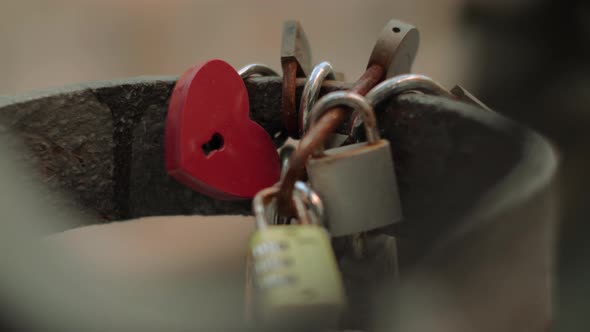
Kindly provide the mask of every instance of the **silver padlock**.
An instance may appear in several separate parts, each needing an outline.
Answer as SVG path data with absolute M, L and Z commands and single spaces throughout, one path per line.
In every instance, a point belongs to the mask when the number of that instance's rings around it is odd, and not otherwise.
M 333 236 L 343 236 L 371 230 L 390 225 L 401 221 L 402 217 L 401 205 L 389 141 L 380 138 L 377 128 L 376 119 L 372 108 L 365 98 L 355 93 L 339 91 L 328 94 L 318 101 L 312 111 L 311 126 L 329 109 L 336 106 L 348 106 L 358 111 L 366 129 L 366 136 L 369 141 L 317 152 L 310 159 L 307 164 L 307 170 L 311 185 L 320 196 L 325 206 L 327 227 Z
M 458 99 L 458 97 L 454 95 L 438 83 L 427 76 L 416 74 L 406 74 L 393 77 L 382 82 L 372 89 L 365 97 L 374 110 L 382 103 L 404 93 L 413 92 L 418 92 L 426 94 L 450 98 L 451 99 Z M 363 121 L 357 117 L 354 123 L 352 133 L 355 138 L 357 132 L 362 125 Z
M 411 91 L 417 91 L 427 94 L 445 97 L 453 99 L 457 99 L 457 97 L 448 91 L 438 83 L 427 76 L 416 74 L 406 74 L 390 78 L 382 82 L 372 89 L 365 97 L 368 102 L 374 107 L 385 101 L 403 93 Z
M 271 68 L 266 65 L 262 64 L 249 64 L 238 70 L 238 73 L 243 80 L 244 80 L 252 76 L 279 76 L 279 74 Z

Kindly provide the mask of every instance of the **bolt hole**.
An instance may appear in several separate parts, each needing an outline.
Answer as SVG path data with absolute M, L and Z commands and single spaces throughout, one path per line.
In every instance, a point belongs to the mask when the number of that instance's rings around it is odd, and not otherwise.
M 202 145 L 202 149 L 206 156 L 208 156 L 213 152 L 222 149 L 224 145 L 224 140 L 222 135 L 218 133 L 215 133 L 210 140 L 206 143 Z
M 402 31 L 401 30 L 399 27 L 395 27 L 392 29 L 394 33 L 398 33 Z

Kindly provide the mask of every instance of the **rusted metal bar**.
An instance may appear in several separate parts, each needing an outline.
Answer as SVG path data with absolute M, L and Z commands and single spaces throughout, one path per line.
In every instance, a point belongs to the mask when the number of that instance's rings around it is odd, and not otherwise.
M 286 61 L 282 63 L 283 71 L 282 101 L 282 118 L 287 134 L 292 137 L 297 137 L 298 133 L 298 119 L 296 107 L 296 81 L 297 63 L 294 61 Z
M 283 30 L 281 50 L 281 61 L 283 72 L 282 103 L 282 118 L 286 133 L 291 137 L 295 138 L 299 138 L 298 118 L 298 114 L 296 106 L 296 83 L 297 77 L 307 77 L 311 70 L 311 49 L 304 31 L 301 25 L 298 21 L 286 21 L 283 26 Z

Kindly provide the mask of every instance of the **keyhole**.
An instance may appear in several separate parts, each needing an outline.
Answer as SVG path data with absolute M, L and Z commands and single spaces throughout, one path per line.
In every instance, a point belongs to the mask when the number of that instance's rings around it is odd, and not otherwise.
M 206 156 L 208 156 L 213 152 L 222 149 L 224 145 L 224 140 L 222 135 L 218 133 L 215 133 L 210 140 L 206 143 L 202 145 L 202 149 Z
M 401 32 L 401 29 L 399 27 L 395 27 L 391 30 L 395 33 L 397 33 Z

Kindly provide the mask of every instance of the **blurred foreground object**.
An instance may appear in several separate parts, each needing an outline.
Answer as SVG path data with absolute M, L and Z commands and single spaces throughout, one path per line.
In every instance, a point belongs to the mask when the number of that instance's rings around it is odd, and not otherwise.
M 50 236 L 46 240 L 48 245 L 58 245 L 69 251 L 76 253 L 100 270 L 116 275 L 145 279 L 204 273 L 219 276 L 245 273 L 245 261 L 248 239 L 254 228 L 254 221 L 252 217 L 234 216 L 203 217 L 199 216 L 185 217 L 170 217 L 143 218 L 129 221 L 83 227 Z
M 590 296 L 590 247 L 586 237 L 590 230 L 590 191 L 589 158 L 590 128 L 590 4 L 587 0 L 485 1 L 466 1 L 463 14 L 463 27 L 466 33 L 476 44 L 472 72 L 478 85 L 473 91 L 492 108 L 528 125 L 543 133 L 560 148 L 562 162 L 559 192 L 562 220 L 556 270 L 556 316 L 555 331 L 586 331 L 590 329 L 590 318 L 587 314 Z
M 198 330 L 204 331 L 245 329 L 243 319 L 243 282 L 234 269 L 244 265 L 236 263 L 237 258 L 228 243 L 218 253 L 198 252 L 224 245 L 210 242 L 210 236 L 223 236 L 237 247 L 245 243 L 234 233 L 224 231 L 221 223 L 200 234 L 196 232 L 204 230 L 197 224 L 212 219 L 190 218 L 167 218 L 168 224 L 160 223 L 155 219 L 132 222 L 128 225 L 116 224 L 76 230 L 48 238 L 47 235 L 86 222 L 96 222 L 88 217 L 54 204 L 61 201 L 58 193 L 49 191 L 34 181 L 33 171 L 25 166 L 14 152 L 6 148 L 8 134 L 4 133 L 0 150 L 3 157 L 0 163 L 0 178 L 2 193 L 0 200 L 1 242 L 0 261 L 0 284 L 2 311 L 0 326 L 5 330 L 48 331 L 130 331 L 153 330 L 179 331 Z M 239 224 L 231 227 L 235 232 L 248 234 L 253 222 L 237 217 Z M 215 264 L 206 261 L 206 257 L 217 258 Z M 208 239 L 198 243 L 199 238 Z

